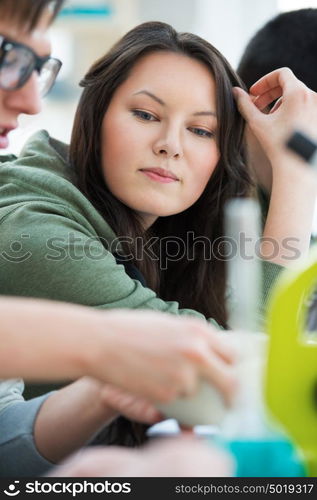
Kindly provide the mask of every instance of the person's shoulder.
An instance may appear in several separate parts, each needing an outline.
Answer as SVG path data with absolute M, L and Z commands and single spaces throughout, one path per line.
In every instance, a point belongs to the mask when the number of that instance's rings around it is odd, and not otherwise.
M 51 138 L 46 131 L 39 131 L 28 140 L 18 157 L 0 165 L 0 221 L 18 210 L 20 215 L 24 210 L 35 214 L 54 213 L 68 217 L 89 228 L 94 228 L 95 233 L 114 237 L 111 228 L 88 199 L 77 186 L 75 171 L 68 162 L 68 146 L 60 141 Z
M 0 173 L 2 176 L 7 174 L 12 176 L 15 175 L 23 177 L 23 175 L 34 176 L 48 175 L 50 174 L 60 176 L 70 180 L 71 175 L 71 171 L 68 160 L 68 146 L 62 142 L 52 139 L 45 130 L 41 130 L 29 138 L 18 156 L 12 155 L 4 155 L 0 157 L 1 166 Z
M 71 180 L 71 170 L 68 159 L 68 145 L 51 137 L 46 130 L 40 130 L 30 137 L 22 149 L 17 159 L 13 163 L 20 167 L 23 166 L 32 168 L 32 173 L 56 175 L 64 178 L 67 180 Z
M 59 141 L 52 139 L 46 131 L 39 131 L 29 139 L 21 151 L 18 157 L 11 155 L 3 157 L 0 166 L 0 193 L 1 205 L 6 204 L 5 200 L 9 197 L 12 203 L 12 196 L 17 198 L 21 202 L 28 201 L 32 198 L 36 199 L 40 197 L 52 200 L 70 200 L 74 198 L 83 196 L 75 185 L 75 176 L 71 167 L 68 162 L 68 146 Z
M 15 161 L 18 158 L 13 154 L 9 154 L 5 155 L 0 155 L 0 165 L 4 163 L 7 163 Z

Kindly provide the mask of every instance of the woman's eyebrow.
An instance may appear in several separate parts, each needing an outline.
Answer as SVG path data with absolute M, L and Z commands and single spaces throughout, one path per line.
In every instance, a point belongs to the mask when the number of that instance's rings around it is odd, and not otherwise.
M 197 112 L 193 113 L 193 116 L 210 116 L 217 117 L 216 113 L 212 111 L 199 111 L 201 112 Z
M 166 104 L 165 102 L 158 97 L 152 93 L 146 90 L 142 90 L 133 94 L 133 95 L 144 94 L 148 96 L 160 104 L 160 105 L 165 106 Z
M 144 89 L 145 90 L 141 90 L 133 94 L 134 95 L 144 94 L 148 96 L 160 104 L 160 105 L 165 106 L 166 104 L 165 102 L 154 94 Z M 216 117 L 216 113 L 212 111 L 201 111 L 193 113 L 193 116 L 212 116 Z

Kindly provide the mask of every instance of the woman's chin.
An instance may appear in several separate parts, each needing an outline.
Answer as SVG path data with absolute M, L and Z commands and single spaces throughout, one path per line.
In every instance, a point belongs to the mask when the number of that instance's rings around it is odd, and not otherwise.
M 175 215 L 184 211 L 186 209 L 169 208 L 165 206 L 166 207 L 148 207 L 145 209 L 135 209 L 135 212 L 144 220 L 148 220 L 149 222 L 152 218 L 153 223 L 160 217 L 166 217 L 170 216 Z

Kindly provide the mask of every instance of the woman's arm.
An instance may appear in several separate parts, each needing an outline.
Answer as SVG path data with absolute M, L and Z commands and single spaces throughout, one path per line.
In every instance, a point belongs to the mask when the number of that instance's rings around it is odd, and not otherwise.
M 263 235 L 264 239 L 261 249 L 263 257 L 273 262 L 286 266 L 307 253 L 309 247 L 317 189 L 316 176 L 294 155 L 286 150 L 284 143 L 295 128 L 306 130 L 312 134 L 317 130 L 317 94 L 310 90 L 298 80 L 288 68 L 283 68 L 268 74 L 251 87 L 252 100 L 245 92 L 240 89 L 235 90 L 239 109 L 246 119 L 250 128 L 260 143 L 272 166 L 272 188 L 270 205 Z M 269 103 L 280 98 L 279 104 L 268 114 L 261 111 L 266 108 Z
M 41 381 L 56 380 L 61 381 L 75 379 L 83 375 L 90 374 L 95 369 L 89 364 L 93 362 L 91 354 L 96 352 L 95 344 L 97 344 L 102 352 L 103 360 L 106 367 L 108 362 L 107 343 L 108 338 L 107 327 L 107 316 L 92 309 L 74 305 L 44 300 L 36 300 L 27 298 L 1 297 L 0 302 L 0 314 L 1 318 L 0 333 L 1 346 L 0 355 L 0 378 L 6 378 L 21 377 L 31 381 Z M 100 377 L 107 376 L 100 371 Z
M 227 379 L 225 363 L 231 363 L 233 355 L 227 346 L 223 345 L 217 331 L 203 321 L 191 318 L 180 318 L 165 314 L 153 312 L 120 310 L 100 311 L 75 305 L 33 299 L 1 298 L 0 303 L 1 322 L 0 331 L 1 347 L 0 356 L 0 378 L 10 378 L 19 376 L 32 380 L 73 380 L 88 374 L 101 381 L 110 383 L 128 391 L 159 401 L 166 401 L 182 393 L 189 393 L 194 390 L 200 377 L 204 377 L 226 394 L 230 388 L 231 378 Z
M 288 158 L 288 153 L 284 156 L 276 157 L 272 162 L 272 189 L 268 213 L 263 234 L 263 241 L 261 249 L 263 257 L 281 265 L 288 266 L 301 257 L 307 255 L 309 249 L 312 230 L 317 191 L 316 182 L 311 172 L 308 172 L 306 166 L 297 167 L 299 162 L 296 158 Z M 276 251 L 272 259 L 272 238 L 276 243 L 275 247 L 280 251 Z M 265 243 L 265 238 L 269 239 Z
M 152 423 L 160 420 L 160 415 L 150 402 L 114 387 L 110 385 L 105 385 L 93 379 L 86 377 L 56 392 L 24 402 L 20 395 L 21 386 L 16 385 L 16 396 L 11 398 L 11 404 L 3 405 L 4 409 L 0 413 L 0 476 L 35 476 L 45 473 L 53 464 L 84 445 L 93 440 L 95 434 L 120 412 L 129 418 L 148 423 Z M 2 387 L 6 383 L 0 383 L 0 396 Z M 9 386 L 14 387 L 13 380 Z
M 195 391 L 199 378 L 203 377 L 219 388 L 226 400 L 230 400 L 235 386 L 235 380 L 230 366 L 233 360 L 233 352 L 224 344 L 220 333 L 215 331 L 204 322 L 188 318 L 178 318 L 153 312 L 121 311 L 103 312 L 77 306 L 40 301 L 9 298 L 1 300 L 3 322 L 0 337 L 7 338 L 0 355 L 4 362 L 3 373 L 7 369 L 7 375 L 24 372 L 33 378 L 56 378 L 86 374 L 93 375 L 143 396 L 151 397 L 152 401 L 167 401 L 181 394 L 190 394 Z M 0 412 L 0 421 L 4 431 L 1 442 L 0 463 L 5 452 L 6 474 L 22 474 L 19 464 L 28 461 L 28 474 L 42 473 L 54 462 L 58 461 L 93 439 L 97 432 L 120 412 L 130 418 L 151 423 L 157 419 L 158 415 L 151 403 L 86 377 L 44 398 L 23 402 L 20 389 L 11 395 L 9 402 L 4 389 L 0 400 L 6 403 L 4 412 Z M 11 368 L 6 367 L 11 359 Z
M 106 386 L 91 378 L 85 377 L 53 394 L 43 403 L 35 421 L 34 432 L 34 440 L 39 453 L 47 460 L 56 463 L 63 459 L 67 456 L 90 442 L 101 429 L 112 421 L 119 413 L 131 419 L 150 424 L 157 422 L 161 419 L 161 415 L 152 404 L 145 400 L 119 390 L 110 386 Z

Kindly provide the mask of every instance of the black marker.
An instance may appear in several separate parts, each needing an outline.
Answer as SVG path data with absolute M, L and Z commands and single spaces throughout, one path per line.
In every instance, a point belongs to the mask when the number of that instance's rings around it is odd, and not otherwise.
M 306 135 L 297 131 L 293 133 L 293 134 L 287 142 L 286 146 L 298 155 L 305 161 L 313 167 L 317 167 L 317 143 L 310 138 Z

